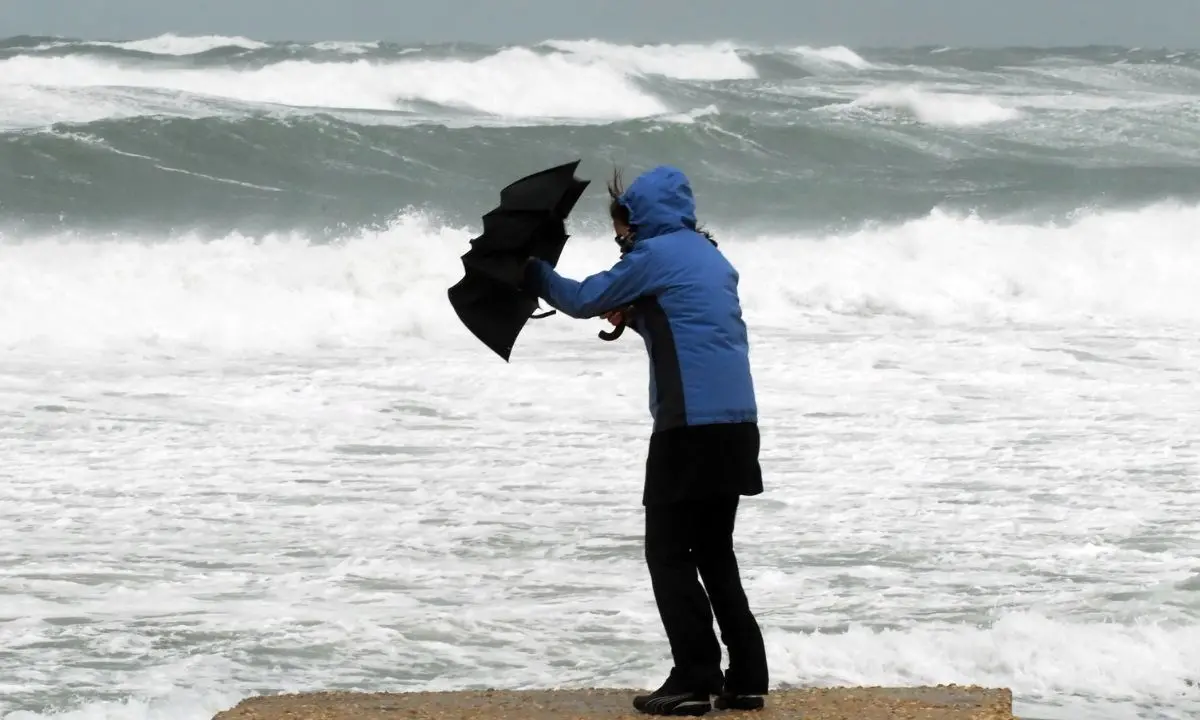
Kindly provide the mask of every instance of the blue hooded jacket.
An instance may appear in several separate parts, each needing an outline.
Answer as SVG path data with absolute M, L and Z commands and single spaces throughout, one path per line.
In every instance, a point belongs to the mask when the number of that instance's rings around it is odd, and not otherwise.
M 738 295 L 738 272 L 708 239 L 696 230 L 695 203 L 688 179 L 676 168 L 662 165 L 639 176 L 618 200 L 628 209 L 637 241 L 614 267 L 577 282 L 563 277 L 541 259 L 529 263 L 530 284 L 552 307 L 574 318 L 588 318 L 633 304 L 635 311 L 631 327 L 643 337 L 650 359 L 650 409 L 656 432 L 683 426 L 757 422 L 757 407 L 749 360 L 749 342 Z

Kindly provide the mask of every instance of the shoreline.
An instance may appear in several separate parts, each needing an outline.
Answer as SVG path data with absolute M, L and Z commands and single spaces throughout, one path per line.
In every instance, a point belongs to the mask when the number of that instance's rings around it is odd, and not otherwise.
M 475 720 L 637 720 L 655 717 L 638 713 L 631 706 L 632 697 L 645 689 L 579 689 L 514 691 L 498 690 L 380 693 L 362 693 L 338 691 L 256 696 L 242 700 L 237 705 L 214 716 L 212 720 L 448 720 L 459 718 Z M 704 717 L 734 717 L 761 720 L 1018 720 L 1012 713 L 1011 689 L 957 685 L 901 687 L 845 687 L 780 689 L 767 696 L 767 708 L 756 712 L 712 711 Z

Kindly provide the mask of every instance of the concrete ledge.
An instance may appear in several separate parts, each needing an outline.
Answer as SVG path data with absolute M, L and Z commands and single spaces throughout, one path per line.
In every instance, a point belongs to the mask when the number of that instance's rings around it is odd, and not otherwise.
M 631 706 L 632 696 L 646 690 L 589 689 L 585 690 L 529 691 L 488 690 L 484 691 L 395 693 L 373 694 L 330 692 L 253 697 L 215 716 L 212 720 L 648 720 L 651 716 L 639 714 Z M 944 685 L 933 687 L 880 688 L 822 688 L 781 690 L 770 693 L 764 711 L 744 713 L 714 710 L 704 717 L 755 720 L 1013 720 L 1011 690 L 966 686 Z

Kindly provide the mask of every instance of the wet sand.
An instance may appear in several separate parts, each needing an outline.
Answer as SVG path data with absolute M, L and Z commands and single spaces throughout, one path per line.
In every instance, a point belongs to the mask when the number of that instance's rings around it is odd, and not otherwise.
M 340 692 L 263 696 L 246 699 L 231 709 L 217 714 L 212 720 L 642 720 L 651 717 L 632 710 L 631 698 L 645 690 L 592 689 L 588 690 L 512 691 L 503 690 L 369 694 Z M 735 717 L 762 720 L 1013 720 L 1011 690 L 948 685 L 933 687 L 889 688 L 823 688 L 780 690 L 768 695 L 766 709 L 755 712 L 713 711 L 703 717 Z

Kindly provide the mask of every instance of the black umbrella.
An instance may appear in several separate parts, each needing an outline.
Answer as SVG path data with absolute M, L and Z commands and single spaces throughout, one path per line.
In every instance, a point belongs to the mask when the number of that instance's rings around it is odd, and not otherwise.
M 449 300 L 461 321 L 477 338 L 508 362 L 517 337 L 529 318 L 554 314 L 532 315 L 538 306 L 537 296 L 521 288 L 526 258 L 539 257 L 555 267 L 568 237 L 563 223 L 590 182 L 575 177 L 574 172 L 580 161 L 576 161 L 547 169 L 520 179 L 501 190 L 499 206 L 482 216 L 484 233 L 470 241 L 471 249 L 463 255 L 464 277 L 448 291 Z

